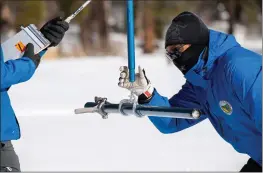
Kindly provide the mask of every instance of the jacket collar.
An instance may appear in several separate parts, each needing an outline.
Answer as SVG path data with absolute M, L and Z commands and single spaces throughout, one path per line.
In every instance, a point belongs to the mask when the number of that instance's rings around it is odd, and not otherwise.
M 199 59 L 196 65 L 186 73 L 184 77 L 192 84 L 195 86 L 198 86 L 204 88 L 204 89 L 208 87 L 209 85 L 213 70 L 215 65 L 215 61 L 226 53 L 226 51 L 236 46 L 240 46 L 236 41 L 234 37 L 234 36 L 226 34 L 212 30 L 210 30 L 209 42 L 209 46 L 203 50 L 204 51 L 200 54 Z

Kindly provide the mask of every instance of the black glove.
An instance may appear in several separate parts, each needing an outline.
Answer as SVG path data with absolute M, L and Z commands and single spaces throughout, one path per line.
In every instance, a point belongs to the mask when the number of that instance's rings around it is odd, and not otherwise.
M 34 51 L 34 45 L 32 43 L 28 43 L 25 49 L 24 53 L 22 57 L 27 57 L 31 59 L 34 63 L 36 67 L 37 68 L 40 62 L 41 57 L 37 54 L 35 56 Z
M 48 47 L 54 47 L 58 45 L 61 41 L 63 38 L 65 33 L 69 28 L 69 24 L 66 22 L 60 17 L 57 17 L 47 22 L 40 30 L 43 35 L 51 42 L 51 45 Z

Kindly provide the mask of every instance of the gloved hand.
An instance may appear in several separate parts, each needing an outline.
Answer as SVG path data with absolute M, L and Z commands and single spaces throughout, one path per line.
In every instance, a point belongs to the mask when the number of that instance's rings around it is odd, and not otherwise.
M 124 88 L 134 92 L 138 97 L 138 102 L 140 103 L 144 103 L 148 101 L 152 98 L 152 93 L 153 95 L 154 88 L 148 79 L 145 74 L 145 70 L 143 69 L 139 66 L 138 69 L 138 73 L 135 74 L 135 82 L 133 82 L 133 83 L 129 81 L 129 70 L 127 66 L 121 66 L 120 69 L 120 74 L 118 86 L 122 88 Z
M 37 54 L 35 56 L 34 51 L 34 45 L 32 43 L 28 43 L 26 46 L 24 53 L 22 57 L 27 57 L 31 59 L 34 63 L 36 67 L 37 68 L 40 62 L 41 57 Z
M 43 35 L 51 42 L 51 45 L 48 47 L 54 47 L 58 45 L 60 43 L 64 36 L 66 31 L 69 29 L 69 24 L 66 22 L 60 17 L 57 17 L 47 22 L 40 30 Z

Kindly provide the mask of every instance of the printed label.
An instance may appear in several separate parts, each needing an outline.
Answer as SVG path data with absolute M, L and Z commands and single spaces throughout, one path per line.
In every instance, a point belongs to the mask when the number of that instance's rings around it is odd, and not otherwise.
M 25 48 L 25 46 L 21 41 L 19 42 L 14 46 L 21 52 L 24 52 Z

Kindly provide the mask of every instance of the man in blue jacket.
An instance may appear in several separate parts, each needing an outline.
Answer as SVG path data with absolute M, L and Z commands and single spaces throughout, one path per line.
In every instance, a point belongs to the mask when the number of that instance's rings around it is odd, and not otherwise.
M 210 121 L 218 133 L 226 142 L 230 143 L 237 152 L 246 154 L 251 157 L 246 164 L 241 170 L 241 172 L 262 172 L 262 71 L 262 56 L 244 48 L 235 40 L 234 36 L 208 29 L 204 23 L 194 14 L 189 12 L 183 12 L 173 19 L 166 33 L 165 41 L 166 55 L 185 76 L 186 82 L 180 91 L 169 99 L 160 95 L 147 78 L 143 69 L 139 67 L 139 73 L 136 74 L 136 80 L 132 85 L 129 81 L 128 70 L 126 66 L 120 68 L 119 86 L 134 91 L 138 96 L 138 103 L 154 106 L 162 106 L 192 108 L 199 108 L 202 112 L 201 119 L 191 120 L 171 118 L 149 117 L 150 120 L 160 132 L 165 134 L 178 132 L 194 125 L 206 119 Z
M 30 79 L 33 75 L 40 62 L 41 58 L 47 50 L 42 51 L 38 55 L 34 55 L 34 48 L 33 44 L 29 43 L 26 48 L 22 57 L 15 60 L 11 60 L 4 62 L 4 59 L 1 47 L 0 46 L 1 69 L 1 118 L 0 147 L 1 154 L 0 171 L 3 172 L 16 172 L 20 171 L 20 166 L 18 157 L 15 152 L 11 142 L 12 140 L 16 140 L 20 138 L 20 132 L 19 125 L 17 120 L 8 95 L 8 91 L 11 86 L 24 82 Z M 57 46 L 64 36 L 69 27 L 68 23 L 67 23 L 60 18 L 55 18 L 46 23 L 40 30 L 42 33 L 52 44 L 48 47 Z

